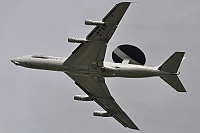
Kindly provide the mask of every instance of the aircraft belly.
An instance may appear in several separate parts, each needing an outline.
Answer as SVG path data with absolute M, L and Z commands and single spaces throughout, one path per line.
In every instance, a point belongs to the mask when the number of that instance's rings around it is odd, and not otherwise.
M 73 75 L 88 76 L 101 76 L 102 74 L 103 69 L 101 67 L 90 65 L 86 66 L 88 65 L 83 66 L 77 65 L 79 66 L 71 66 L 66 69 L 68 70 L 64 72 L 69 73 Z
M 43 56 L 31 55 L 19 57 L 10 61 L 16 65 L 29 68 L 46 70 L 59 71 L 63 72 L 76 82 L 74 83 L 88 95 L 86 96 L 81 96 L 79 95 L 74 97 L 74 100 L 90 101 L 94 101 L 105 110 L 103 111 L 96 111 L 92 114 L 95 116 L 108 117 L 112 117 L 125 127 L 137 130 L 140 130 L 129 117 L 121 108 L 117 103 L 110 93 L 106 84 L 104 77 L 113 77 L 136 78 L 140 78 L 158 76 L 166 82 L 178 92 L 186 92 L 186 91 L 180 80 L 177 75 L 179 74 L 177 72 L 180 65 L 183 60 L 185 52 L 176 52 L 170 57 L 161 65 L 156 67 L 152 67 L 144 66 L 146 59 L 143 52 L 136 47 L 125 44 L 119 46 L 113 51 L 112 56 L 114 62 L 104 62 L 107 46 L 109 41 L 113 35 L 126 11 L 132 2 L 120 2 L 114 6 L 108 14 L 100 21 L 86 20 L 85 23 L 87 25 L 94 25 L 95 27 L 86 37 L 85 39 L 70 37 L 68 38 L 68 42 L 77 43 L 81 44 L 73 51 L 71 55 L 67 58 L 48 56 Z
M 31 61 L 27 62 L 27 66 L 28 68 L 39 69 L 46 70 L 61 71 L 65 71 L 66 67 L 63 65 L 63 61 L 59 60 L 42 60 L 32 59 Z
M 118 77 L 133 78 L 140 78 L 147 77 L 158 76 L 161 74 L 158 71 L 151 69 L 138 68 L 126 69 L 117 69 L 119 68 L 114 69 L 106 68 L 103 74 L 105 78 L 106 77 Z

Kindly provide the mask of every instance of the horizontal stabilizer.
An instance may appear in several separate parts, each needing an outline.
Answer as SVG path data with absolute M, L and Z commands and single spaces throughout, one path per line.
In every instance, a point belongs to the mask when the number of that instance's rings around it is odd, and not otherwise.
M 160 76 L 160 78 L 161 78 L 166 82 L 177 91 L 180 92 L 186 92 L 186 90 L 180 80 L 177 75 L 168 75 L 166 76 Z

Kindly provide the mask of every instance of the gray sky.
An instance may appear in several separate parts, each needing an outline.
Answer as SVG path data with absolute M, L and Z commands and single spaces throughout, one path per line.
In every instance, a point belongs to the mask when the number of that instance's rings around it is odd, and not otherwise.
M 15 66 L 9 60 L 19 56 L 32 54 L 68 57 L 71 53 L 78 45 L 67 43 L 67 37 L 71 36 L 78 37 L 84 37 L 91 31 L 93 27 L 84 25 L 84 20 L 88 19 L 101 20 L 107 13 L 120 0 L 89 0 L 85 1 L 77 0 L 48 0 L 0 0 L 0 60 L 1 64 L 0 75 L 0 133 L 62 133 L 71 132 L 75 133 L 84 132 L 98 133 L 119 132 L 130 133 L 138 131 L 126 129 L 115 120 L 111 118 L 103 118 L 93 117 L 92 112 L 98 110 L 103 110 L 93 102 L 78 102 L 73 100 L 73 96 L 77 94 L 85 94 L 74 83 L 69 77 L 62 73 L 56 72 L 33 70 Z M 200 33 L 200 0 L 138 0 L 139 4 L 132 4 L 125 15 L 113 37 L 109 42 L 106 57 L 106 61 L 112 61 L 111 56 L 112 50 L 121 44 L 125 43 L 134 44 L 143 50 L 146 55 L 147 61 L 146 65 L 155 66 L 163 63 L 174 51 L 185 51 L 187 57 L 180 68 L 181 72 L 180 78 L 188 92 L 186 93 L 178 93 L 159 78 L 134 79 L 114 78 L 106 79 L 107 84 L 111 93 L 118 103 L 136 124 L 145 133 L 195 133 L 199 132 L 200 122 L 200 96 L 199 81 Z

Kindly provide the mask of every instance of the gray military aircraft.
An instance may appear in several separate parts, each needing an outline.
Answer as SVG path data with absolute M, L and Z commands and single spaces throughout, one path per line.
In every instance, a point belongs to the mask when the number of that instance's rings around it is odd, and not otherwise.
M 70 37 L 68 38 L 68 42 L 75 43 L 81 43 L 72 53 L 68 58 L 55 57 L 49 56 L 43 56 L 31 55 L 19 57 L 11 60 L 15 65 L 17 65 L 29 68 L 46 70 L 59 71 L 63 72 L 75 81 L 75 84 L 83 90 L 87 95 L 75 95 L 73 100 L 88 101 L 94 101 L 104 109 L 104 111 L 96 111 L 92 114 L 95 116 L 106 117 L 112 117 L 114 118 L 125 127 L 137 130 L 140 130 L 120 107 L 115 100 L 111 95 L 106 85 L 104 77 L 117 77 L 134 78 L 138 78 L 158 76 L 164 80 L 178 92 L 186 92 L 186 91 L 178 77 L 179 72 L 177 72 L 180 65 L 182 61 L 184 56 L 184 52 L 176 52 L 161 65 L 156 67 L 152 67 L 144 66 L 146 59 L 144 53 L 138 48 L 134 46 L 126 44 L 118 46 L 112 53 L 112 57 L 114 62 L 105 62 L 104 60 L 107 44 L 116 30 L 119 23 L 131 3 L 132 2 L 122 2 L 115 5 L 107 15 L 100 21 L 95 21 L 86 19 L 85 22 L 86 25 L 94 25 L 95 27 L 86 37 L 86 39 Z

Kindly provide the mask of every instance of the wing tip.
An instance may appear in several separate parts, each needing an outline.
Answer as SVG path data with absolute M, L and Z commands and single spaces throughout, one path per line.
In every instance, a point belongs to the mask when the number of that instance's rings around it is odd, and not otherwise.
M 133 127 L 128 127 L 128 126 L 124 128 L 128 128 L 136 130 L 141 131 L 136 125 Z
M 120 4 L 127 3 L 128 4 L 135 3 L 139 4 L 139 2 L 129 1 L 124 1 L 117 3 Z

